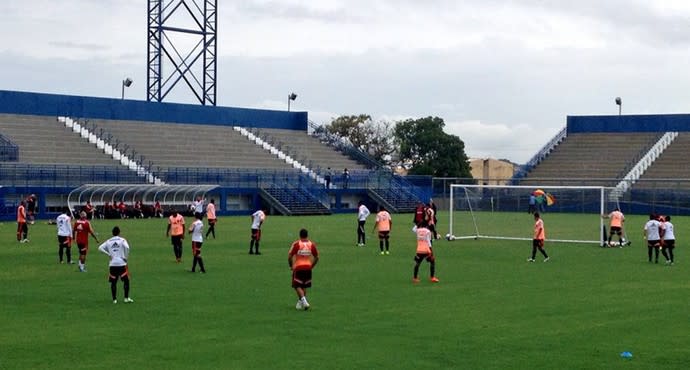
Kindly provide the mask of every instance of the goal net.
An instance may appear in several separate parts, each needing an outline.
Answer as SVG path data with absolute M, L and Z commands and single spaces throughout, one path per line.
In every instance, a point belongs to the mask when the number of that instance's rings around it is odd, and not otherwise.
M 470 185 L 452 184 L 450 190 L 450 214 L 448 239 L 477 239 L 481 238 L 519 240 L 531 240 L 533 235 L 534 212 L 539 212 L 544 220 L 547 242 L 592 243 L 603 245 L 605 239 L 604 232 L 605 220 L 600 216 L 608 213 L 618 206 L 615 197 L 609 196 L 613 189 L 597 186 L 548 186 Z

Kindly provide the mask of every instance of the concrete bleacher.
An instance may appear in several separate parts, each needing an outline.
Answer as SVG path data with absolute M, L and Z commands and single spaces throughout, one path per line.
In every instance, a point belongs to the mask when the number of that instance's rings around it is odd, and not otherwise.
M 0 132 L 19 147 L 18 163 L 45 164 L 69 164 L 92 165 L 118 165 L 113 159 L 65 126 L 57 121 L 57 117 L 7 114 L 0 114 Z
M 616 185 L 617 180 L 623 177 L 626 171 L 640 159 L 658 139 L 662 133 L 626 133 L 576 133 L 570 134 L 541 162 L 529 172 L 525 179 L 520 182 L 521 185 L 573 185 L 578 181 L 584 181 L 589 185 L 612 186 Z
M 247 168 L 288 169 L 292 167 L 244 137 L 229 126 L 145 122 L 135 121 L 89 120 L 121 142 L 121 147 L 128 144 L 130 152 L 136 150 L 137 156 L 144 156 L 144 164 L 152 162 L 154 169 L 158 167 L 162 169 L 186 167 L 227 168 Z
M 666 149 L 653 163 L 633 186 L 634 189 L 675 188 L 690 189 L 690 182 L 686 181 L 673 181 L 679 179 L 690 180 L 690 168 L 687 156 L 690 152 L 690 132 L 680 132 L 674 141 Z
M 313 170 L 323 173 L 329 166 L 336 175 L 341 173 L 345 168 L 352 170 L 367 169 L 364 165 L 350 158 L 346 155 L 323 143 L 319 139 L 312 136 L 308 135 L 306 131 L 263 128 L 255 131 L 259 137 L 266 137 L 268 142 L 270 142 L 284 152 L 303 163 Z

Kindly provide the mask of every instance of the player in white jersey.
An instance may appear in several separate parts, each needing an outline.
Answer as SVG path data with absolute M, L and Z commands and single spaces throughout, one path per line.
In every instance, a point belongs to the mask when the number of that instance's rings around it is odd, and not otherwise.
M 203 217 L 205 198 L 204 200 L 201 196 L 197 196 L 195 201 L 193 202 L 193 206 L 195 217 L 198 213 L 198 215 L 202 215 L 202 219 Z
M 188 232 L 192 235 L 191 240 L 192 238 L 193 265 L 191 271 L 191 272 L 195 272 L 198 263 L 201 273 L 206 273 L 201 255 L 201 249 L 203 242 L 203 227 L 202 214 L 195 214 L 196 220 L 189 226 Z
M 57 236 L 59 247 L 59 263 L 64 263 L 63 256 L 66 251 L 66 259 L 68 264 L 72 264 L 74 263 L 71 259 L 71 245 L 72 229 L 71 218 L 69 215 L 70 211 L 68 207 L 65 207 L 60 215 L 56 218 L 57 232 Z
M 261 237 L 261 226 L 265 220 L 266 216 L 263 210 L 259 209 L 251 215 L 252 222 L 251 231 L 251 236 L 250 249 L 249 254 L 253 254 L 260 255 L 259 248 L 259 244 Z M 256 252 L 253 251 L 255 246 Z
M 655 263 L 658 263 L 659 254 L 659 250 L 661 247 L 661 236 L 662 231 L 660 222 L 658 220 L 656 215 L 650 214 L 649 220 L 644 226 L 644 235 L 647 240 L 648 252 L 648 259 L 651 264 L 652 260 L 652 252 L 655 251 Z
M 662 252 L 666 260 L 666 265 L 673 265 L 674 261 L 674 256 L 673 251 L 675 248 L 675 239 L 674 226 L 671 222 L 671 216 L 667 215 L 661 223 L 661 225 L 663 232 L 661 243 L 662 247 Z
M 364 247 L 366 242 L 365 237 L 365 225 L 367 217 L 370 215 L 370 211 L 364 204 L 362 200 L 359 203 L 357 220 L 358 218 L 357 241 L 357 246 Z
M 98 250 L 110 257 L 109 266 L 109 281 L 111 285 L 111 289 L 113 304 L 117 303 L 117 282 L 119 278 L 123 281 L 124 291 L 124 303 L 134 303 L 133 299 L 129 297 L 130 283 L 128 269 L 127 265 L 130 247 L 126 239 L 119 236 L 121 230 L 116 225 L 112 230 L 112 237 L 99 246 Z

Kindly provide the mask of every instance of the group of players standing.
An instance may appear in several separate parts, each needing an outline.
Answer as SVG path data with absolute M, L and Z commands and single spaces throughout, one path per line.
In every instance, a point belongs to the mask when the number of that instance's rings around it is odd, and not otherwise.
M 658 263 L 660 251 L 665 258 L 667 265 L 674 265 L 675 234 L 674 227 L 670 215 L 659 215 L 652 213 L 643 228 L 643 237 L 647 240 L 648 260 L 651 264 L 654 255 L 654 263 Z M 612 238 L 614 234 L 618 236 L 618 246 L 630 245 L 630 241 L 624 239 L 623 226 L 625 217 L 618 207 L 608 215 L 602 215 L 602 217 L 610 219 L 610 229 L 606 246 L 615 246 L 612 242 Z

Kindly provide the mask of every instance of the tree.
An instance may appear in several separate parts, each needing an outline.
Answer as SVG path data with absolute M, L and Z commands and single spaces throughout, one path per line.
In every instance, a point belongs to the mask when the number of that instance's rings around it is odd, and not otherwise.
M 345 139 L 356 148 L 366 153 L 379 162 L 386 164 L 390 164 L 390 157 L 395 151 L 395 146 L 393 132 L 393 122 L 381 121 L 376 122 L 372 120 L 371 116 L 364 114 L 359 115 L 347 115 L 334 118 L 325 128 L 328 133 L 333 134 Z
M 399 159 L 403 167 L 407 168 L 409 174 L 429 175 L 443 177 L 471 177 L 470 168 L 464 149 L 464 143 L 458 136 L 447 134 L 442 130 L 445 124 L 442 118 L 436 117 L 428 117 L 424 118 L 403 120 L 397 123 L 394 130 L 394 135 L 399 146 Z

